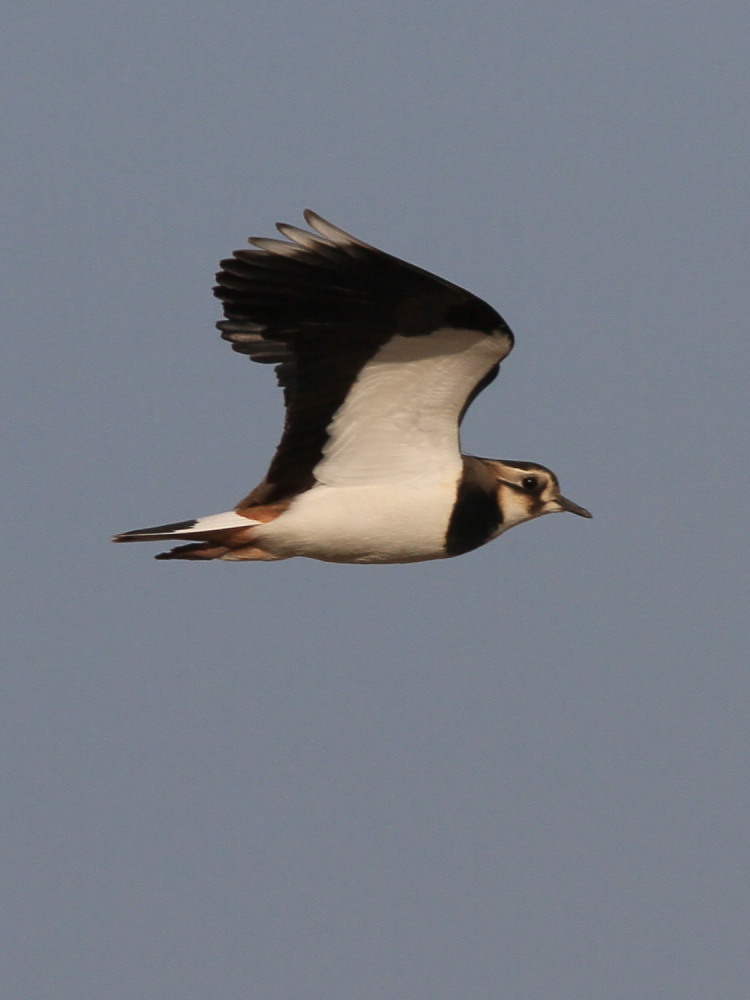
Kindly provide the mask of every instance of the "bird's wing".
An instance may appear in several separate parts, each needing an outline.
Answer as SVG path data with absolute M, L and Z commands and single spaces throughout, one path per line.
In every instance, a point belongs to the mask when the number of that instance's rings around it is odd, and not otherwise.
M 252 238 L 253 250 L 239 250 L 222 264 L 215 293 L 223 303 L 226 319 L 217 325 L 234 349 L 260 362 L 274 363 L 287 402 L 284 433 L 264 481 L 243 503 L 272 503 L 318 484 L 351 485 L 440 481 L 460 471 L 458 426 L 469 403 L 492 379 L 514 343 L 511 330 L 494 309 L 471 293 L 437 276 L 361 242 L 308 210 L 304 216 L 313 233 L 282 223 L 277 228 L 285 240 Z

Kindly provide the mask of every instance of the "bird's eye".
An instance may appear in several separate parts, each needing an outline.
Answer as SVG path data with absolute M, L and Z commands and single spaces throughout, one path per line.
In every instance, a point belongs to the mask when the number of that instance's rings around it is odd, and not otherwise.
M 535 492 L 538 488 L 539 484 L 537 476 L 528 476 L 523 479 L 521 484 L 523 489 L 527 492 L 531 493 Z

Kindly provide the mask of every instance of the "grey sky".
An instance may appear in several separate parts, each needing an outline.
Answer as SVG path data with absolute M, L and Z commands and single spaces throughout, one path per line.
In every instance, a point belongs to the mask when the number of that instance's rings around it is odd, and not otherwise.
M 605 1000 L 741 1000 L 750 979 L 748 948 L 747 370 L 748 366 L 747 13 L 746 3 L 394 2 L 83 4 L 58 0 L 14 5 L 3 26 L 5 249 L 7 356 L 5 595 L 9 637 L 3 688 L 5 981 L 11 1000 Z M 547 463 L 595 519 L 543 518 L 458 561 L 398 567 L 155 563 L 152 546 L 111 547 L 111 532 L 225 510 L 261 477 L 280 430 L 281 408 L 271 374 L 233 354 L 212 329 L 219 312 L 210 292 L 217 261 L 278 220 L 298 223 L 306 205 L 368 241 L 463 284 L 497 306 L 517 334 L 517 348 L 464 424 L 467 452 Z

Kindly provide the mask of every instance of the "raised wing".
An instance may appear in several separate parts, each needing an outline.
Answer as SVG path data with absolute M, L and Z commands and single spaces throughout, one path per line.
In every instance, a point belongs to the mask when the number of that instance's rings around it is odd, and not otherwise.
M 275 363 L 287 406 L 283 436 L 264 480 L 242 504 L 274 503 L 320 482 L 339 485 L 435 480 L 459 471 L 458 423 L 470 401 L 492 378 L 514 343 L 509 327 L 492 307 L 460 287 L 364 243 L 307 210 L 304 217 L 314 233 L 281 223 L 277 227 L 286 240 L 252 238 L 253 250 L 240 250 L 222 263 L 215 294 L 222 300 L 226 319 L 217 325 L 234 349 L 260 362 Z

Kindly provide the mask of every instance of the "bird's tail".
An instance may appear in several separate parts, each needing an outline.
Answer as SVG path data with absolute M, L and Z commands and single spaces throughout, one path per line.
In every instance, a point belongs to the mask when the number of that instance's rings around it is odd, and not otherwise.
M 190 543 L 157 555 L 157 559 L 177 559 L 200 560 L 222 559 L 235 560 L 273 558 L 265 554 L 251 554 L 255 551 L 252 542 L 252 528 L 263 522 L 238 514 L 236 510 L 215 515 L 125 532 L 114 536 L 113 542 L 129 542 L 188 539 Z

